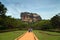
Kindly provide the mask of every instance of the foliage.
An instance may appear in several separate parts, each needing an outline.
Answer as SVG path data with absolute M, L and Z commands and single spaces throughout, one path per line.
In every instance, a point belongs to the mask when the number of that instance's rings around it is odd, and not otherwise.
M 0 1 L 0 15 L 4 16 L 7 10 L 7 9 L 4 5 L 4 3 L 3 5 Z
M 50 20 L 42 20 L 38 22 L 33 24 L 33 27 L 37 29 L 43 29 L 41 30 L 48 29 L 52 28 L 50 24 Z
M 60 28 L 60 16 L 58 15 L 56 15 L 51 18 L 51 23 L 54 27 L 55 28 Z

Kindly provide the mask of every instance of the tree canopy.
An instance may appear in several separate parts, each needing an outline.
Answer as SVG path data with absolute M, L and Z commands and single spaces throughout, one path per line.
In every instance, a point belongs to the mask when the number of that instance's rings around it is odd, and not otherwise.
M 56 28 L 60 28 L 60 16 L 58 15 L 56 15 L 52 17 L 51 20 L 52 25 Z
M 5 5 L 0 2 L 0 15 L 5 15 L 5 13 L 7 12 L 7 8 L 4 6 Z

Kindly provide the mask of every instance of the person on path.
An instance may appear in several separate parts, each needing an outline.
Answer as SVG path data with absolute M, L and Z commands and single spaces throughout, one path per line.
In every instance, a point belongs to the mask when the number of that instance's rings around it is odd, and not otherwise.
M 32 28 L 30 28 L 29 27 L 28 32 L 32 32 Z

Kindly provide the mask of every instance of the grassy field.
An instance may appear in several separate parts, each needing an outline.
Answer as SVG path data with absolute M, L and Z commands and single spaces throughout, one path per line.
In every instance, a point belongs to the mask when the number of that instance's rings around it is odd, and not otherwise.
M 60 40 L 60 33 L 53 32 L 43 31 L 39 30 L 35 30 L 33 31 L 38 38 L 40 40 Z M 26 32 L 26 30 L 24 31 L 25 30 L 22 30 L 18 31 L 14 31 L 10 32 L 0 33 L 0 40 L 13 40 L 24 33 L 25 32 Z
M 37 36 L 39 40 L 60 40 L 60 33 L 52 32 L 44 31 L 38 30 L 34 30 L 35 35 Z
M 25 32 L 27 31 L 22 30 L 20 31 L 14 31 L 10 32 L 0 33 L 0 40 L 13 40 L 24 33 Z

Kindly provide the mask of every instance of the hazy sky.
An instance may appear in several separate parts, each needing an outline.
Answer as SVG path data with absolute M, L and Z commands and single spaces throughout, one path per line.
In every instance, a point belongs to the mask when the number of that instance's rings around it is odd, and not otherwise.
M 8 10 L 6 15 L 10 15 L 15 18 L 20 18 L 20 13 L 23 12 L 30 12 L 39 14 L 43 19 L 49 19 L 58 13 L 60 13 L 60 0 L 0 0 L 7 8 Z

